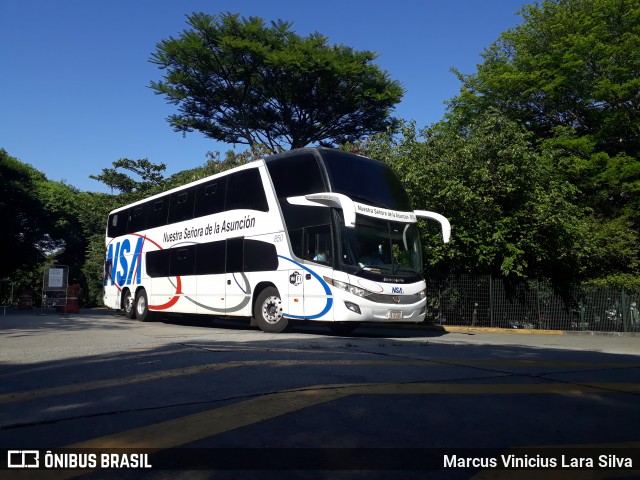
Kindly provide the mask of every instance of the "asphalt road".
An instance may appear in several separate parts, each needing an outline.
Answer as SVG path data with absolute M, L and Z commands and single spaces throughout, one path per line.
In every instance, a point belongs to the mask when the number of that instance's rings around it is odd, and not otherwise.
M 337 336 L 318 325 L 298 324 L 291 333 L 267 334 L 249 327 L 248 322 L 175 317 L 144 325 L 108 311 L 93 310 L 65 316 L 50 312 L 9 312 L 0 319 L 0 449 L 39 449 L 42 462 L 46 451 L 87 452 L 132 452 L 146 453 L 153 469 L 102 470 L 98 467 L 82 470 L 10 470 L 3 472 L 14 478 L 73 478 L 86 473 L 89 478 L 368 478 L 412 478 L 473 479 L 540 478 L 543 469 L 545 478 L 640 478 L 640 337 L 619 335 L 526 335 L 465 331 L 433 331 L 417 328 L 365 327 L 348 337 Z M 492 469 L 491 461 L 501 464 L 512 456 L 533 469 Z M 584 458 L 583 464 L 545 465 L 558 454 L 570 463 L 574 457 Z

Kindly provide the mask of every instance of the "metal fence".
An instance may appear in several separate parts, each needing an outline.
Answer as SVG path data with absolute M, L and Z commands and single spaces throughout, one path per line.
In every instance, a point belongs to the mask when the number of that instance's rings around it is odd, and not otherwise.
M 429 284 L 427 290 L 428 297 L 426 322 L 444 326 L 466 326 L 529 329 L 572 330 L 621 332 L 640 332 L 640 320 L 639 316 L 640 292 L 629 292 L 612 288 L 588 286 L 578 288 L 564 295 L 557 293 L 549 282 L 532 282 L 508 289 L 502 280 L 484 276 L 457 275 Z

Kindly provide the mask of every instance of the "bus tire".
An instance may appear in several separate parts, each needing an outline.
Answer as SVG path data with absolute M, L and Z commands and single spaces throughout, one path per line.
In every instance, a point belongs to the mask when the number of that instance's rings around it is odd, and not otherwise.
M 149 308 L 148 302 L 148 298 L 145 290 L 141 289 L 136 295 L 135 306 L 135 313 L 138 320 L 142 322 L 150 321 L 153 315 Z
M 358 322 L 335 322 L 329 324 L 329 327 L 332 332 L 341 335 L 347 335 L 352 333 L 355 329 L 359 327 L 360 323 Z
M 123 308 L 125 317 L 129 319 L 134 319 L 135 317 L 134 299 L 131 291 L 127 289 L 124 294 L 123 303 Z
M 277 289 L 273 287 L 266 287 L 259 295 L 255 304 L 254 311 L 254 316 L 258 326 L 262 331 L 272 333 L 279 333 L 285 331 L 289 325 L 289 320 L 284 316 L 284 312 L 281 297 Z

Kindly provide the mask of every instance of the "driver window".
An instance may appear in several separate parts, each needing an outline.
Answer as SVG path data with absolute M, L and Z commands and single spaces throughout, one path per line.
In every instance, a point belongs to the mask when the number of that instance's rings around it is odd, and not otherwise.
M 304 228 L 305 234 L 304 258 L 307 260 L 326 265 L 331 265 L 332 263 L 331 233 L 329 225 L 324 225 L 320 226 Z

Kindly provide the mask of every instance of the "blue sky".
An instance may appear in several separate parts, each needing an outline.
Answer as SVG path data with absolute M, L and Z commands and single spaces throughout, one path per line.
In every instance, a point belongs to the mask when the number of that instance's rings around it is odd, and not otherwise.
M 186 27 L 185 15 L 200 11 L 208 13 L 231 12 L 272 20 L 283 19 L 294 23 L 293 29 L 302 36 L 316 31 L 328 37 L 331 43 L 341 43 L 360 50 L 373 50 L 379 54 L 376 63 L 402 83 L 407 92 L 394 113 L 398 118 L 416 121 L 420 128 L 441 120 L 445 111 L 444 103 L 458 93 L 460 84 L 449 68 L 454 67 L 465 73 L 473 73 L 482 51 L 498 38 L 503 31 L 521 22 L 517 12 L 523 4 L 532 3 L 524 0 L 327 0 L 320 1 L 294 0 L 0 0 L 0 147 L 21 161 L 32 165 L 52 180 L 62 180 L 84 191 L 108 191 L 104 185 L 87 177 L 99 173 L 119 158 L 147 158 L 154 163 L 166 163 L 166 175 L 204 164 L 206 151 L 226 151 L 234 146 L 209 140 L 197 132 L 184 136 L 173 131 L 165 119 L 177 109 L 148 89 L 149 81 L 161 79 L 162 72 L 147 60 L 160 40 L 177 35 Z

